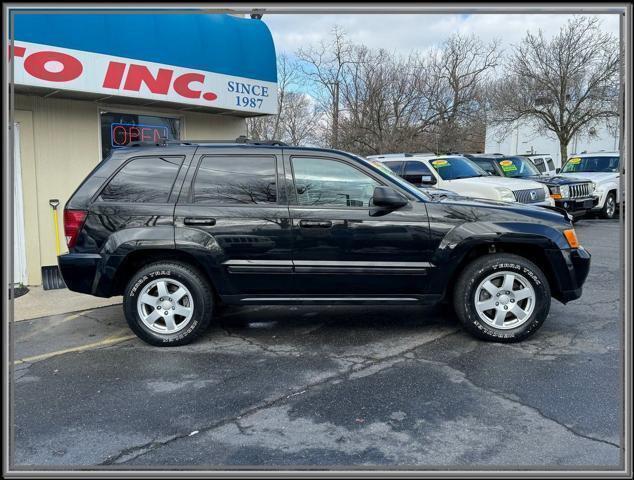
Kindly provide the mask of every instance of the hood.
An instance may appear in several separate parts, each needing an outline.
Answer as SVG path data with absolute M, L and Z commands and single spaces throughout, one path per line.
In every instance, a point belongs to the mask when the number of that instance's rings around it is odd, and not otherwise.
M 590 180 L 596 183 L 599 183 L 609 181 L 615 179 L 619 177 L 619 172 L 581 172 L 577 173 L 563 173 L 559 175 L 566 178 L 578 179 L 577 180 L 583 179 Z
M 507 188 L 513 190 L 524 190 L 533 188 L 537 189 L 542 187 L 531 179 L 518 179 L 496 176 L 485 176 L 483 177 L 476 177 L 452 180 L 446 180 L 448 186 L 451 185 L 463 185 L 468 186 L 477 183 L 481 185 L 487 185 L 493 187 Z
M 528 204 L 523 204 L 515 202 L 506 202 L 455 195 L 444 197 L 437 197 L 432 201 L 455 208 L 459 208 L 472 215 L 481 210 L 485 210 L 495 218 L 499 220 L 518 222 L 534 222 L 545 223 L 560 226 L 565 226 L 570 225 L 572 220 L 565 210 L 554 207 L 537 206 Z
M 428 186 L 418 186 L 417 188 L 427 194 L 431 196 L 439 195 L 452 196 L 457 196 L 459 195 L 455 192 L 448 190 L 445 189 Z
M 590 182 L 593 180 L 589 178 L 582 178 L 582 176 L 576 177 L 566 177 L 559 175 L 554 176 L 542 176 L 528 177 L 528 179 L 541 183 L 555 186 L 575 184 L 585 182 Z

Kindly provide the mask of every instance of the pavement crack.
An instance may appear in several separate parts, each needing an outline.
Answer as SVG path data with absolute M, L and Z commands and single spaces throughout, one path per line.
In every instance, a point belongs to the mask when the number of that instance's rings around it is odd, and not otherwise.
M 490 388 L 477 384 L 467 377 L 464 372 L 452 366 L 445 362 L 428 360 L 419 358 L 418 361 L 431 364 L 438 365 L 451 370 L 459 375 L 470 385 L 475 388 L 521 406 L 535 412 L 541 417 L 549 421 L 553 422 L 562 427 L 574 435 L 588 440 L 605 444 L 621 449 L 622 447 L 618 444 L 604 439 L 581 433 L 573 428 L 557 419 L 546 414 L 541 410 L 533 405 L 527 404 L 516 398 L 514 398 L 496 389 Z
M 383 363 L 387 363 L 386 368 L 375 369 L 368 374 L 371 375 L 392 367 L 401 362 L 415 360 L 415 357 L 407 355 L 426 344 L 434 342 L 457 333 L 457 331 L 452 331 L 416 345 L 395 354 L 365 363 L 362 368 L 354 369 L 357 364 L 353 363 L 344 370 L 315 382 L 296 388 L 292 392 L 284 394 L 241 411 L 233 416 L 222 419 L 204 427 L 198 429 L 199 435 L 206 433 L 229 424 L 235 424 L 240 431 L 245 434 L 245 427 L 238 424 L 239 420 L 264 410 L 284 404 L 290 399 L 296 396 L 326 385 L 359 377 L 364 371 L 378 366 Z M 175 435 L 162 442 L 154 441 L 137 446 L 129 447 L 110 457 L 99 465 L 122 464 L 136 459 L 158 448 L 165 446 L 182 439 L 189 437 L 189 433 Z M 242 338 L 237 335 L 233 335 L 223 327 L 228 336 L 233 336 Z
M 232 332 L 226 327 L 222 325 L 220 327 L 225 333 L 229 337 L 233 338 L 237 338 L 250 345 L 271 354 L 282 357 L 283 353 L 264 345 L 244 336 Z

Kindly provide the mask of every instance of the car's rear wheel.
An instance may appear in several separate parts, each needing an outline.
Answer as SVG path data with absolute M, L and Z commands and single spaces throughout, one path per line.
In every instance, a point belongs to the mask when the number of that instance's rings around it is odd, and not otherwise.
M 157 262 L 138 271 L 129 281 L 125 291 L 123 305 L 126 319 L 131 329 L 142 339 L 148 343 L 157 346 L 175 346 L 187 344 L 194 340 L 206 330 L 211 320 L 213 304 L 213 296 L 207 280 L 198 272 L 185 264 L 170 262 Z
M 472 334 L 483 339 L 500 342 L 515 342 L 527 338 L 540 328 L 547 316 L 550 308 L 551 296 L 547 279 L 541 270 L 532 262 L 520 256 L 512 254 L 492 254 L 476 259 L 465 268 L 459 278 L 454 291 L 454 306 L 457 315 L 464 328 Z
M 610 219 L 614 218 L 616 211 L 616 196 L 614 192 L 609 192 L 607 196 L 603 207 L 601 211 L 601 217 L 605 219 Z

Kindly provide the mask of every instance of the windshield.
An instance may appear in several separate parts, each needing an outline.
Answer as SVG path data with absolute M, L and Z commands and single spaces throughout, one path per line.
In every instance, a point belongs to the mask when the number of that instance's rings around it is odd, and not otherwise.
M 450 180 L 485 176 L 489 176 L 483 169 L 473 162 L 463 157 L 447 157 L 445 158 L 429 160 L 430 165 L 434 168 L 443 180 Z
M 610 157 L 604 156 L 596 157 L 571 157 L 562 168 L 562 173 L 591 172 L 618 172 L 619 162 L 619 157 L 617 156 Z
M 509 157 L 498 159 L 496 160 L 505 177 L 519 178 L 540 175 L 539 171 L 530 160 L 523 157 L 515 156 L 513 157 Z
M 425 196 L 431 198 L 430 196 L 419 190 L 413 185 L 395 174 L 392 170 L 381 162 L 377 160 L 368 160 L 361 157 L 356 156 L 354 157 L 358 159 L 370 167 L 380 171 L 384 175 L 389 177 L 390 179 L 398 184 L 416 197 L 423 200 Z

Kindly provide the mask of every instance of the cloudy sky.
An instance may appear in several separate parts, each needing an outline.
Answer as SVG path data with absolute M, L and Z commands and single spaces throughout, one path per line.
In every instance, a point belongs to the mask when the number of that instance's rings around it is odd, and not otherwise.
M 315 43 L 327 36 L 333 25 L 341 25 L 354 42 L 373 47 L 382 47 L 394 52 L 407 54 L 413 50 L 424 50 L 440 43 L 453 32 L 474 33 L 486 41 L 498 37 L 502 42 L 502 46 L 507 48 L 521 40 L 528 30 L 536 32 L 541 28 L 546 35 L 553 34 L 572 16 L 568 15 L 548 13 L 550 14 L 456 14 L 452 15 L 438 14 L 266 14 L 263 18 L 272 33 L 278 54 L 283 53 L 293 54 L 297 48 Z M 602 19 L 602 29 L 619 36 L 619 14 L 597 16 Z

